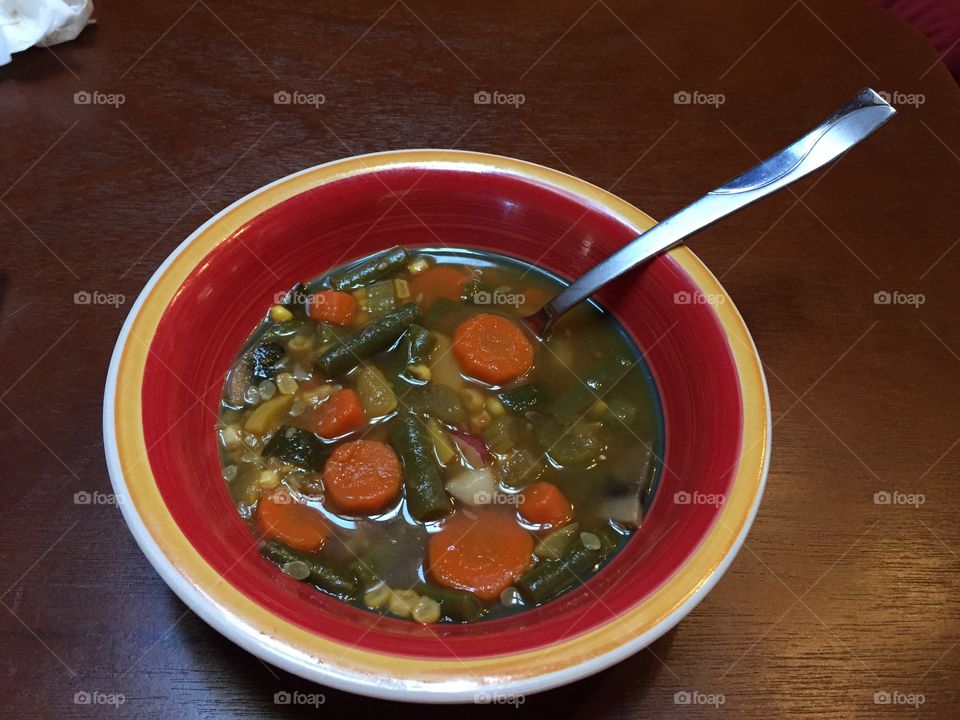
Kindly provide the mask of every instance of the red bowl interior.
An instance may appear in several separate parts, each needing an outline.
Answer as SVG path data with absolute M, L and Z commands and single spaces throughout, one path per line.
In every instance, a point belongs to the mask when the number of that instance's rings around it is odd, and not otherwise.
M 214 429 L 223 377 L 234 356 L 276 294 L 344 262 L 397 244 L 480 248 L 523 258 L 565 277 L 576 277 L 634 237 L 635 231 L 599 205 L 507 173 L 407 168 L 357 175 L 309 190 L 264 212 L 217 246 L 190 274 L 162 317 L 146 365 L 142 396 L 143 420 L 150 464 L 165 503 L 179 527 L 203 558 L 235 587 L 272 612 L 308 630 L 362 648 L 415 656 L 466 658 L 527 650 L 581 633 L 609 620 L 655 591 L 697 547 L 720 512 L 714 505 L 678 505 L 672 500 L 678 491 L 725 494 L 736 468 L 740 444 L 742 410 L 738 379 L 724 332 L 710 305 L 675 303 L 676 292 L 697 293 L 697 287 L 675 261 L 665 256 L 609 285 L 598 298 L 621 321 L 645 354 L 661 396 L 665 426 L 665 464 L 658 492 L 645 524 L 606 568 L 581 587 L 544 606 L 508 618 L 469 625 L 422 626 L 357 610 L 291 579 L 258 555 L 253 535 L 232 506 L 220 470 Z

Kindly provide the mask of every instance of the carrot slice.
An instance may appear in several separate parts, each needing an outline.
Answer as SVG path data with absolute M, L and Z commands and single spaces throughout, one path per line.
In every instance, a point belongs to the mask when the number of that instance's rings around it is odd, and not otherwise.
M 426 308 L 434 301 L 441 297 L 459 301 L 462 293 L 464 284 L 470 279 L 468 275 L 462 271 L 449 265 L 436 265 L 411 277 L 409 283 L 411 298 L 420 302 L 421 306 Z
M 295 501 L 286 490 L 282 489 L 261 497 L 256 507 L 256 521 L 263 536 L 268 539 L 278 539 L 294 549 L 310 552 L 320 549 L 331 532 L 322 514 L 309 506 Z
M 550 482 L 540 481 L 532 484 L 521 493 L 522 501 L 519 505 L 519 514 L 528 524 L 544 527 L 556 527 L 569 523 L 573 516 L 573 508 L 570 502 L 558 487 Z
M 324 466 L 323 483 L 327 495 L 338 508 L 356 514 L 372 514 L 385 508 L 400 492 L 402 473 L 398 457 L 389 445 L 378 441 L 361 439 L 340 445 L 334 451 Z
M 534 347 L 517 324 L 502 316 L 482 312 L 471 317 L 458 326 L 453 335 L 453 352 L 462 369 L 473 378 L 492 384 L 504 384 L 516 379 L 530 370 L 534 362 Z
M 351 294 L 337 291 L 320 291 L 311 296 L 307 304 L 307 311 L 310 318 L 317 322 L 326 322 L 341 326 L 349 324 L 357 314 L 358 302 Z
M 353 389 L 342 389 L 330 396 L 317 410 L 314 430 L 321 438 L 332 439 L 357 429 L 362 426 L 365 421 L 365 416 L 360 398 Z
M 472 592 L 485 601 L 494 600 L 532 565 L 533 536 L 518 524 L 511 514 L 491 508 L 474 508 L 475 520 L 461 512 L 445 521 L 440 531 L 431 535 L 428 545 L 429 570 L 434 579 L 443 586 Z

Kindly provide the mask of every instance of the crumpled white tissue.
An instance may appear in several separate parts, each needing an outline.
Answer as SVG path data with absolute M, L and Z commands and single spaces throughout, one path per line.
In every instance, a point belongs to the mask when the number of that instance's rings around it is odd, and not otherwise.
M 89 22 L 93 9 L 92 0 L 0 0 L 0 66 L 11 62 L 11 54 L 22 51 L 36 45 L 47 46 L 74 40 Z

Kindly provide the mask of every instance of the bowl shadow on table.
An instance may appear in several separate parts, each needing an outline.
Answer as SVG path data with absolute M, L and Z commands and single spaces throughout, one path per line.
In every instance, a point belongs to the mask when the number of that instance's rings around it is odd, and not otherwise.
M 414 718 L 422 720 L 424 709 L 422 705 L 381 700 L 356 695 L 313 683 L 261 661 L 253 655 L 242 650 L 194 617 L 199 631 L 191 638 L 184 638 L 183 646 L 192 655 L 193 665 L 200 672 L 216 674 L 210 680 L 221 687 L 232 686 L 245 695 L 243 700 L 257 717 L 316 718 L 318 709 L 361 711 L 361 716 L 375 717 L 374 712 L 389 709 L 391 718 Z M 431 715 L 456 713 L 458 718 L 481 717 L 488 718 L 492 712 L 509 714 L 516 718 L 518 712 L 548 716 L 596 718 L 605 716 L 620 717 L 643 698 L 662 672 L 668 672 L 665 667 L 673 640 L 675 628 L 653 644 L 650 651 L 643 650 L 599 673 L 569 685 L 521 698 L 514 702 L 435 706 L 430 711 Z M 299 693 L 299 697 L 323 696 L 321 705 L 285 703 L 278 701 Z

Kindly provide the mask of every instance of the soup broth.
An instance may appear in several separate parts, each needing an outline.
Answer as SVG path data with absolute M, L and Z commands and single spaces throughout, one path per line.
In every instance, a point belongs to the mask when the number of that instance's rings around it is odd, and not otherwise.
M 537 310 L 564 285 L 558 279 L 526 263 L 498 255 L 467 250 L 395 248 L 298 285 L 271 307 L 227 374 L 217 429 L 224 475 L 232 500 L 261 543 L 262 554 L 287 574 L 357 607 L 419 622 L 472 622 L 542 605 L 587 580 L 605 564 L 640 525 L 655 488 L 663 442 L 659 403 L 641 354 L 609 314 L 586 302 L 560 319 L 546 341 L 538 340 L 519 319 Z

